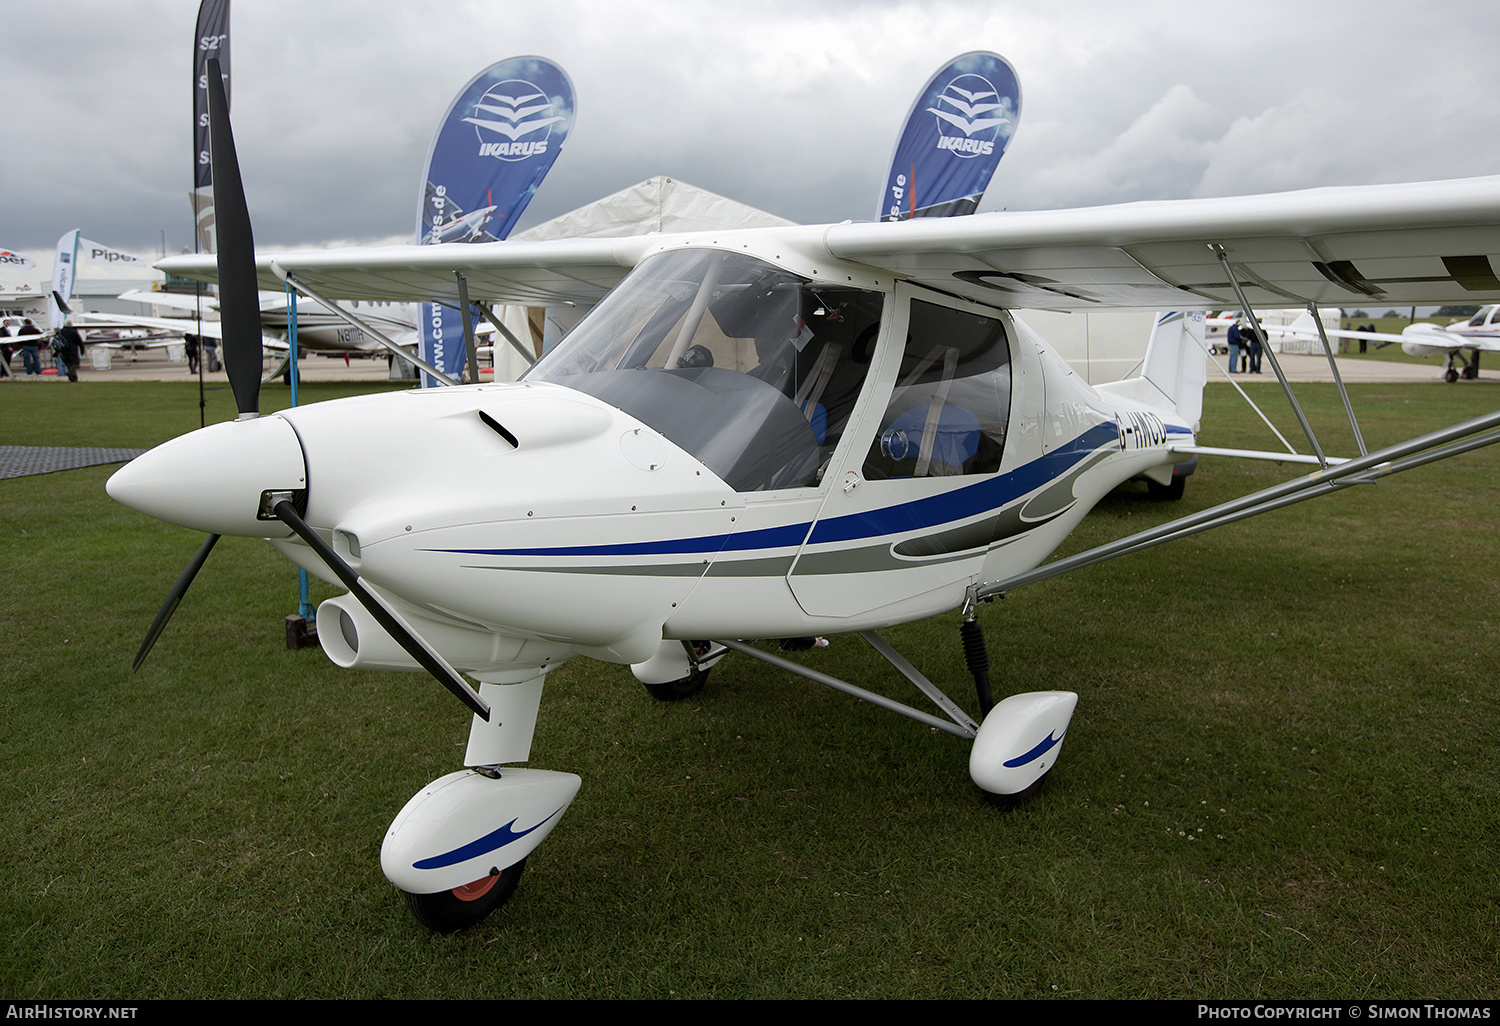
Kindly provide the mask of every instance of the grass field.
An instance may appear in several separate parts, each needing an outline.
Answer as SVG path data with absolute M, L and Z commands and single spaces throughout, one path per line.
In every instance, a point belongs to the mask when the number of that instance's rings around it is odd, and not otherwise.
M 129 662 L 163 594 L 201 539 L 113 504 L 102 492 L 109 467 L 1 481 L 0 824 L 8 841 L 0 875 L 0 991 L 13 998 L 1182 997 L 1494 998 L 1500 991 L 1500 782 L 1498 452 L 1487 450 L 1017 591 L 983 609 L 998 693 L 1067 687 L 1082 695 L 1061 763 L 1034 800 L 1010 811 L 989 807 L 970 784 L 964 743 L 741 657 L 725 659 L 697 698 L 655 703 L 623 668 L 577 659 L 549 676 L 532 764 L 581 774 L 585 783 L 568 816 L 532 858 L 515 899 L 478 929 L 442 938 L 417 927 L 378 868 L 379 843 L 392 816 L 425 782 L 460 765 L 468 720 L 451 697 L 422 676 L 339 671 L 319 651 L 287 652 L 281 618 L 295 607 L 295 573 L 262 543 L 225 538 L 140 674 Z M 7 444 L 145 446 L 198 425 L 197 390 L 179 384 L 0 386 L 0 421 Z M 1293 468 L 1205 459 L 1179 504 L 1152 504 L 1141 487 L 1112 495 L 1069 541 L 1069 552 L 1292 476 Z M 1480 383 L 1352 387 L 1367 437 L 1377 445 L 1496 408 L 1500 389 Z M 973 708 L 953 614 L 887 632 L 894 644 L 946 690 Z M 1271 439 L 1227 387 L 1208 388 L 1203 444 L 1271 448 Z M 911 702 L 915 697 L 853 636 L 806 661 Z M 1331 388 L 1298 388 L 1332 452 L 1354 448 Z M 228 392 L 210 393 L 210 419 L 232 416 Z M 1244 386 L 1273 406 L 1269 385 Z

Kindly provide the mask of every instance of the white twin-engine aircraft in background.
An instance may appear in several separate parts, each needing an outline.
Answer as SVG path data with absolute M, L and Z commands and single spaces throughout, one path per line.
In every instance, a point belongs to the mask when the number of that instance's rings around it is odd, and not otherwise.
M 1444 360 L 1442 375 L 1447 382 L 1478 379 L 1480 352 L 1500 352 L 1500 305 L 1482 306 L 1472 317 L 1458 319 L 1444 326 L 1423 322 L 1410 324 L 1399 333 L 1323 327 L 1322 335 L 1327 337 L 1387 343 L 1399 343 L 1406 354 L 1419 357 L 1443 356 Z M 1269 336 L 1290 336 L 1305 339 L 1319 339 L 1319 331 L 1310 314 L 1305 312 L 1286 326 L 1263 325 Z M 1225 327 L 1236 318 L 1232 316 L 1219 319 Z
M 1404 329 L 1400 338 L 1404 352 L 1416 356 L 1445 356 L 1444 377 L 1450 384 L 1461 377 L 1471 380 L 1478 378 L 1480 352 L 1500 352 L 1500 306 L 1484 306 L 1470 318 L 1453 322 L 1445 327 L 1424 323 L 1413 324 Z M 1470 353 L 1466 359 L 1461 353 L 1466 350 Z M 1457 367 L 1455 363 L 1462 363 L 1462 370 Z
M 420 922 L 444 931 L 476 923 L 511 895 L 526 858 L 555 826 L 581 784 L 575 775 L 516 766 L 527 761 L 547 671 L 576 654 L 627 664 L 658 698 L 690 695 L 729 650 L 768 661 L 971 742 L 970 774 L 984 792 L 1023 794 L 1055 765 L 1078 696 L 1059 690 L 991 700 L 974 606 L 991 595 L 1043 577 L 1500 440 L 1500 413 L 1321 469 L 1277 487 L 1043 567 L 1043 562 L 1103 494 L 1140 474 L 1167 485 L 1177 464 L 1194 459 L 1205 367 L 1201 312 L 1160 316 L 1141 375 L 1094 389 L 1009 310 L 1021 307 L 1207 309 L 1336 301 L 1349 273 L 1380 280 L 1393 301 L 1452 302 L 1475 298 L 1472 282 L 1441 274 L 1444 257 L 1500 257 L 1500 179 L 878 223 L 597 239 L 253 255 L 248 220 L 233 218 L 227 118 L 214 127 L 221 257 L 166 260 L 170 272 L 221 283 L 227 360 L 242 417 L 166 442 L 113 475 L 108 492 L 136 510 L 210 535 L 171 591 L 137 658 L 138 666 L 220 534 L 264 538 L 296 564 L 349 590 L 319 607 L 318 638 L 340 666 L 429 671 L 473 712 L 464 767 L 425 786 L 396 817 L 383 844 L 382 867 Z M 470 297 L 508 303 L 598 303 L 571 335 L 516 382 L 349 398 L 257 417 L 259 327 L 252 296 L 289 278 L 332 298 L 456 299 L 455 270 L 465 275 Z M 934 703 L 936 713 L 916 709 L 746 644 L 744 640 L 858 632 Z M 961 607 L 980 711 L 975 718 L 887 646 L 875 630 Z
M 377 352 L 383 348 L 378 341 L 314 301 L 302 299 L 297 304 L 298 346 L 302 351 L 332 354 Z M 111 320 L 159 331 L 188 332 L 214 338 L 223 336 L 216 300 L 210 295 L 201 299 L 188 294 L 132 291 L 121 294 L 118 299 L 181 310 L 190 313 L 202 310 L 213 315 L 211 319 L 199 320 L 185 316 L 109 315 Z M 353 312 L 398 345 L 415 347 L 418 340 L 416 307 L 408 303 L 372 302 L 350 305 Z M 258 299 L 263 346 L 283 352 L 288 347 L 289 315 L 284 290 L 263 293 Z

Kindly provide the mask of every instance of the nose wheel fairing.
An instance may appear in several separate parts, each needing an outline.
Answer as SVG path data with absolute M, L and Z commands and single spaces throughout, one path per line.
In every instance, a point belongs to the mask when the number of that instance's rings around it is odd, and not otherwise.
M 386 878 L 405 893 L 428 894 L 461 888 L 511 867 L 527 857 L 554 829 L 581 786 L 581 778 L 574 774 L 540 770 L 507 768 L 493 771 L 466 769 L 436 779 L 410 800 L 393 821 L 382 844 L 381 865 Z

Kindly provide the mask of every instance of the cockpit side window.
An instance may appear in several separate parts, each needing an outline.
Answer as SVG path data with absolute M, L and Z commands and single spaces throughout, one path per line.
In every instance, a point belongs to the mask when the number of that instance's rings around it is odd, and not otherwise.
M 908 336 L 897 383 L 863 468 L 864 477 L 871 479 L 992 473 L 999 468 L 1009 414 L 1011 384 L 1009 343 L 1002 320 L 914 299 L 911 304 Z
M 662 254 L 645 262 L 580 323 L 566 341 L 527 372 L 526 380 L 552 381 L 595 395 L 660 431 L 740 492 L 816 486 L 845 428 L 868 369 L 882 310 L 882 294 L 855 289 L 824 286 L 743 254 L 694 249 Z

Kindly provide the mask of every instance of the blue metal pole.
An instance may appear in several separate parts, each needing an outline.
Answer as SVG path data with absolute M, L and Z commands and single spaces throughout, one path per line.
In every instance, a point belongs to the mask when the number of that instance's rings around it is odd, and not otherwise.
M 288 281 L 285 286 L 288 313 L 289 377 L 292 407 L 298 406 L 299 369 L 297 331 L 297 292 Z M 306 570 L 298 568 L 299 590 L 298 614 L 308 621 L 313 621 L 316 612 L 310 601 L 309 588 L 309 579 Z

